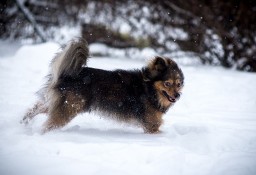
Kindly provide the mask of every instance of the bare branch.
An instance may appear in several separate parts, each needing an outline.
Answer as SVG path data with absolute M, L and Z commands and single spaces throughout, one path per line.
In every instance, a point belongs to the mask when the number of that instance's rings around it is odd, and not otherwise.
M 24 15 L 29 22 L 30 22 L 33 27 L 35 31 L 39 36 L 41 38 L 42 42 L 46 42 L 47 41 L 46 36 L 45 36 L 43 31 L 39 26 L 36 21 L 33 15 L 24 5 L 24 1 L 22 0 L 16 0 L 16 3 L 18 7 Z

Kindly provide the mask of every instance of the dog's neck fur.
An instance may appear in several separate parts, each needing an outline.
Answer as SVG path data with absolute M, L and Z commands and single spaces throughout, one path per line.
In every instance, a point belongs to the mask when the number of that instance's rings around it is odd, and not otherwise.
M 149 101 L 150 105 L 156 109 L 156 110 L 160 112 L 165 113 L 168 111 L 169 107 L 170 106 L 166 107 L 161 105 L 158 99 L 157 90 L 154 88 L 153 83 L 152 81 L 147 81 L 145 84 L 145 91 L 147 95 L 148 93 Z

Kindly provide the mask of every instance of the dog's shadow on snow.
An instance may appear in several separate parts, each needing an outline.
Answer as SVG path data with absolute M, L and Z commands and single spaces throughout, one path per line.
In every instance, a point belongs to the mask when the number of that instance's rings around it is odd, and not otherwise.
M 175 124 L 168 128 L 168 129 L 155 134 L 145 134 L 142 129 L 136 128 L 124 128 L 107 128 L 103 129 L 95 128 L 84 128 L 77 125 L 71 127 L 66 129 L 67 130 L 63 130 L 63 132 L 68 133 L 85 135 L 90 136 L 96 136 L 123 137 L 144 137 L 146 136 L 151 137 L 164 136 L 168 135 L 170 137 L 180 136 L 192 134 L 205 134 L 209 132 L 207 128 L 207 127 L 200 126 Z
M 105 139 L 122 140 L 127 140 L 127 139 L 139 141 L 147 141 L 156 139 L 160 138 L 165 134 L 162 132 L 155 134 L 145 134 L 142 129 L 136 128 L 107 128 L 103 129 L 95 128 L 81 128 L 81 127 L 77 125 L 62 131 L 65 133 L 72 134 L 78 135 L 76 134 L 82 135 L 88 137 L 93 137 Z
M 156 134 L 145 134 L 141 128 L 131 127 L 118 127 L 111 128 L 107 127 L 103 128 L 94 127 L 96 128 L 81 127 L 77 125 L 62 129 L 58 134 L 64 135 L 66 140 L 70 138 L 72 140 L 78 137 L 80 142 L 87 142 L 93 140 L 99 142 L 103 141 L 110 142 L 108 141 L 115 142 L 124 142 L 128 141 L 145 144 L 153 144 L 151 143 L 158 144 L 164 142 L 170 142 L 175 143 L 175 141 L 179 142 L 183 140 L 191 139 L 195 141 L 201 136 L 209 134 L 208 128 L 200 125 L 194 125 L 182 124 L 178 123 L 180 124 L 175 124 L 171 126 L 163 127 L 161 132 Z M 65 136 L 69 135 L 68 137 Z
M 77 125 L 67 129 L 64 131 L 62 132 L 72 133 L 76 133 L 86 135 L 108 135 L 112 136 L 125 135 L 138 135 L 142 133 L 120 129 L 106 129 L 90 128 L 81 128 L 81 127 Z
M 83 128 L 77 125 L 76 125 L 69 128 L 62 132 L 71 133 L 76 133 L 86 135 L 108 135 L 112 136 L 125 135 L 138 135 L 141 133 L 134 131 L 124 130 L 120 128 L 112 129 L 106 129 L 90 128 Z

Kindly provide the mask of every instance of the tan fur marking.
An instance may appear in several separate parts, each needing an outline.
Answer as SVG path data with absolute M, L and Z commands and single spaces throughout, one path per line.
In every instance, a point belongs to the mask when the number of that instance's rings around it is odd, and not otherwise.
M 159 104 L 160 102 L 161 106 L 166 107 L 170 106 L 170 103 L 168 99 L 162 94 L 162 90 L 166 89 L 165 88 L 163 85 L 163 82 L 162 81 L 158 81 L 154 84 L 156 89 L 157 89 L 157 93 L 159 101 Z
M 66 97 L 64 101 L 59 100 L 57 101 L 58 103 L 49 114 L 49 118 L 45 125 L 45 127 L 44 132 L 45 132 L 61 127 L 65 126 L 68 123 L 79 113 L 82 112 L 86 102 L 80 95 L 72 93 L 73 92 L 68 92 L 65 97 Z
M 174 83 L 174 81 L 170 79 L 165 82 L 169 82 L 172 86 Z
M 159 132 L 159 127 L 162 125 L 163 121 L 162 117 L 163 113 L 155 110 L 149 107 L 147 113 L 145 120 L 145 123 L 144 121 L 143 126 L 145 133 L 159 133 L 160 131 Z
M 181 83 L 180 79 L 178 79 L 174 82 L 177 84 L 180 84 Z

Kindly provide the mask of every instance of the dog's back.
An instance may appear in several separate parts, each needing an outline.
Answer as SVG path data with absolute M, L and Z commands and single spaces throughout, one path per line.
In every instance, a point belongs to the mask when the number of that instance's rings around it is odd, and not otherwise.
M 119 70 L 109 71 L 105 70 L 86 67 L 84 67 L 78 76 L 74 78 L 66 76 L 61 78 L 57 87 L 62 90 L 62 95 L 68 92 L 74 92 L 78 96 L 82 96 L 84 101 L 86 102 L 86 106 L 84 106 L 84 111 L 96 111 L 104 112 L 104 116 L 114 117 L 119 120 L 125 121 L 144 116 L 145 110 L 145 102 L 147 95 L 145 94 L 145 90 L 143 78 L 140 70 L 131 70 L 133 71 Z

